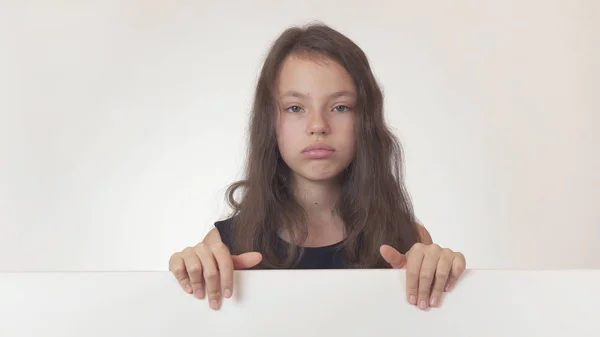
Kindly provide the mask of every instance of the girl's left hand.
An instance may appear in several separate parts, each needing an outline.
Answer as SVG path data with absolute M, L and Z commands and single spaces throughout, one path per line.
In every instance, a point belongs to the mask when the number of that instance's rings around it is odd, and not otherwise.
M 464 255 L 459 252 L 455 252 L 447 248 L 443 248 L 436 244 L 428 244 L 416 243 L 406 254 L 402 254 L 392 247 L 388 245 L 381 245 L 380 252 L 383 258 L 395 269 L 406 268 L 406 289 L 408 302 L 424 310 L 430 307 L 439 307 L 443 292 L 451 290 L 466 268 L 466 263 Z

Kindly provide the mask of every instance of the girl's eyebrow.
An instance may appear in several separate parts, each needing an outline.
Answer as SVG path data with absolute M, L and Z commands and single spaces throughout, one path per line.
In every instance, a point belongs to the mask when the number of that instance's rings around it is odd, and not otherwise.
M 349 91 L 339 91 L 328 95 L 328 98 L 337 98 L 346 96 L 348 97 L 355 98 L 356 96 L 355 92 Z M 301 98 L 307 97 L 307 95 L 301 93 L 296 91 L 290 90 L 292 91 L 287 91 L 282 94 L 281 97 L 282 98 L 288 97 Z

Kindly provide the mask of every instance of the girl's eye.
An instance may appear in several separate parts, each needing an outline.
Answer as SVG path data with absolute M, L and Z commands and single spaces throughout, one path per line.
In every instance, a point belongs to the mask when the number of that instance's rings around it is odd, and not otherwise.
M 287 111 L 294 113 L 296 113 L 301 112 L 302 108 L 298 106 L 292 106 L 288 108 L 287 107 Z
M 351 109 L 347 106 L 343 105 L 339 105 L 334 108 L 337 112 L 346 112 L 350 110 Z

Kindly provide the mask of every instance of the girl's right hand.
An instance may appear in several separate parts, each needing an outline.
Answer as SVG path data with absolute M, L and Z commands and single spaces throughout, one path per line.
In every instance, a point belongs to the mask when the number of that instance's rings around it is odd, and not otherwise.
M 222 296 L 226 298 L 231 298 L 233 291 L 233 270 L 252 268 L 262 260 L 262 254 L 255 252 L 251 252 L 238 255 L 231 255 L 227 247 L 221 242 L 209 244 L 202 242 L 193 247 L 188 247 L 183 250 L 172 255 L 169 262 L 169 269 L 174 275 L 179 282 L 184 291 L 191 294 L 193 293 L 196 298 L 201 299 L 208 297 L 210 307 L 215 310 L 220 307 Z

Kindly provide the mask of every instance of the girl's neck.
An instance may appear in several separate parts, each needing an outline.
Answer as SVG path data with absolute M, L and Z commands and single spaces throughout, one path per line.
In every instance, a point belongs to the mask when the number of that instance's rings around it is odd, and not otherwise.
M 313 219 L 322 221 L 327 219 L 331 219 L 334 215 L 334 210 L 338 199 L 340 195 L 340 184 L 335 181 L 327 181 L 319 182 L 309 181 L 300 177 L 293 177 L 293 187 L 295 198 L 308 215 L 309 220 Z
M 335 207 L 340 194 L 340 184 L 334 181 L 320 182 L 309 181 L 300 177 L 292 178 L 294 195 L 297 201 L 305 211 L 307 216 L 308 236 L 304 242 L 295 243 L 307 247 L 315 247 L 326 246 L 337 243 L 343 239 L 344 233 L 344 225 L 342 219 L 335 213 Z M 284 240 L 290 241 L 289 233 L 283 233 L 280 234 Z

